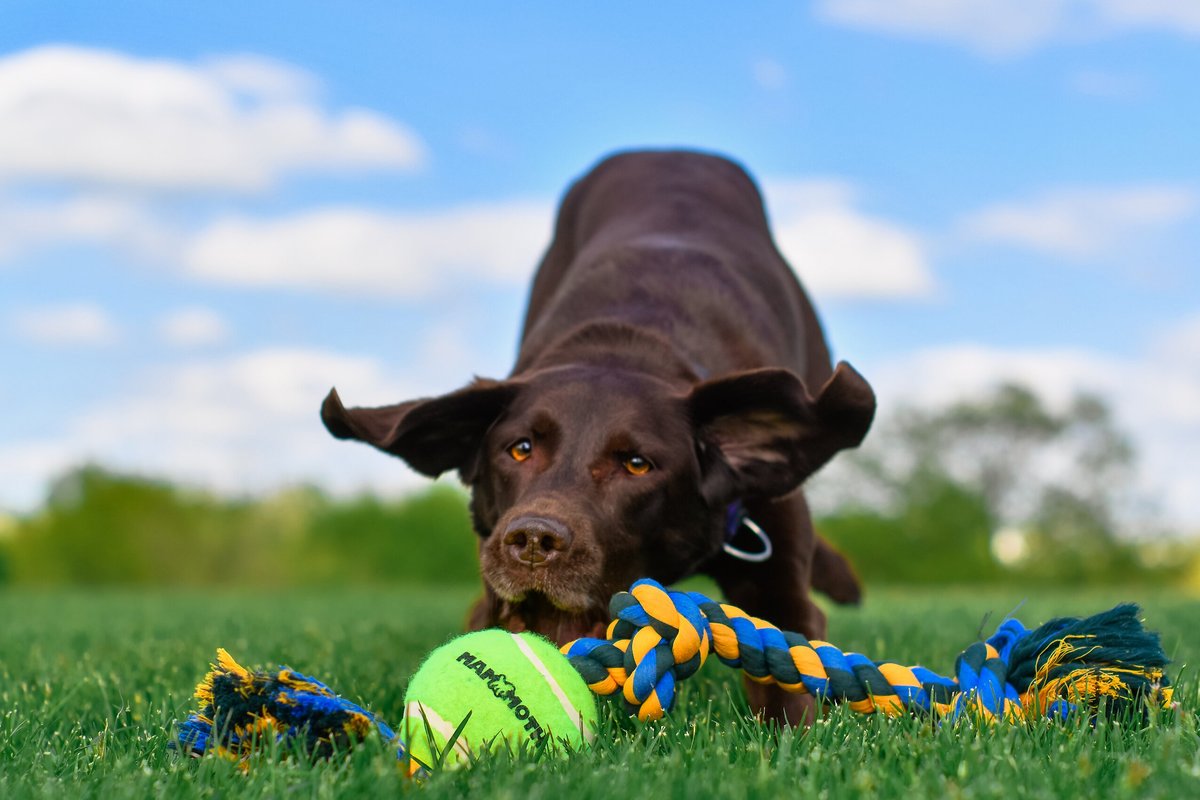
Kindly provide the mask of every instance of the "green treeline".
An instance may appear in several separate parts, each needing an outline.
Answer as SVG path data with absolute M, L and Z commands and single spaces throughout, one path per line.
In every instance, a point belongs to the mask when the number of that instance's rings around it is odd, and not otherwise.
M 1060 411 L 1050 411 L 1028 388 L 1004 385 L 987 397 L 934 410 L 901 408 L 879 421 L 863 449 L 840 456 L 813 492 L 826 495 L 817 529 L 848 555 L 867 585 L 1024 583 L 1046 585 L 1106 585 L 1137 583 L 1200 589 L 1200 545 L 1174 532 L 1149 529 L 1127 513 L 1136 455 L 1103 402 L 1085 394 Z M 85 466 L 58 479 L 41 509 L 24 517 L 0 518 L 0 584 L 298 586 L 361 583 L 477 583 L 477 538 L 470 525 L 466 495 L 458 488 L 437 484 L 405 499 L 334 498 L 314 488 L 298 488 L 261 498 L 232 500 L 163 482 Z
M 298 488 L 260 499 L 228 500 L 161 482 L 87 467 L 70 473 L 58 480 L 43 508 L 26 518 L 19 518 L 0 539 L 0 580 L 23 584 L 137 585 L 313 585 L 347 583 L 476 583 L 476 538 L 470 526 L 464 493 L 454 488 L 439 485 L 404 500 L 390 501 L 371 496 L 335 500 L 312 488 Z

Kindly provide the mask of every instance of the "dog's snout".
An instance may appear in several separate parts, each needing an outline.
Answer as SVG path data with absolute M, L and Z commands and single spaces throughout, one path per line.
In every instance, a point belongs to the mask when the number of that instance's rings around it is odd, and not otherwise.
M 518 562 L 531 566 L 538 566 L 549 562 L 570 547 L 573 537 L 568 527 L 559 521 L 544 517 L 530 516 L 522 516 L 515 519 L 506 527 L 503 538 L 503 545 L 510 556 Z

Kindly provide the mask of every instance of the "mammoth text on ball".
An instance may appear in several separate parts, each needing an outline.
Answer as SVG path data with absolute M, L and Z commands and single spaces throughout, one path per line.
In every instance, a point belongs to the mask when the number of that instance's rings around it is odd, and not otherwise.
M 524 729 L 533 741 L 539 741 L 546 735 L 543 727 L 522 700 L 516 686 L 502 673 L 497 673 L 482 660 L 468 651 L 464 651 L 456 660 L 483 681 L 496 698 L 506 703 L 517 720 L 524 723 Z

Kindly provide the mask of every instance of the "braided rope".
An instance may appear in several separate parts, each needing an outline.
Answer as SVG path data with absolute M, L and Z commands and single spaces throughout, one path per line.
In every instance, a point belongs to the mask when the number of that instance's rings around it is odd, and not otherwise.
M 660 719 L 674 704 L 676 684 L 695 673 L 713 651 L 725 665 L 742 669 L 751 680 L 809 694 L 826 702 L 843 702 L 856 712 L 894 715 L 915 712 L 956 719 L 965 713 L 984 719 L 1064 718 L 1084 700 L 1094 707 L 1103 697 L 1117 701 L 1146 700 L 1170 707 L 1171 691 L 1161 669 L 1166 662 L 1156 635 L 1143 631 L 1134 606 L 1122 606 L 1087 620 L 1056 620 L 1032 632 L 1015 619 L 1005 620 L 989 640 L 972 644 L 956 659 L 954 678 L 941 676 L 923 667 L 873 661 L 858 653 L 845 653 L 831 644 L 782 630 L 731 605 L 719 603 L 699 593 L 670 591 L 648 578 L 614 596 L 609 608 L 613 618 L 603 639 L 579 639 L 561 648 L 597 695 L 620 694 L 641 720 Z

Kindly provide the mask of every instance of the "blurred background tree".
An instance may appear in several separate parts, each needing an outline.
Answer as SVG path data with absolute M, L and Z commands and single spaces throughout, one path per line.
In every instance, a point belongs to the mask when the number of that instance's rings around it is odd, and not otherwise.
M 336 500 L 311 487 L 299 487 L 264 498 L 229 500 L 142 477 L 121 475 L 91 465 L 65 474 L 55 484 L 43 508 L 28 517 L 16 520 L 0 551 L 0 566 L 7 564 L 8 578 L 14 583 L 96 585 L 298 585 L 350 583 L 467 583 L 477 581 L 476 540 L 467 515 L 465 493 L 453 487 L 437 484 L 413 497 L 392 501 L 366 496 Z
M 1029 388 L 1006 383 L 984 397 L 937 408 L 902 408 L 880 421 L 863 448 L 840 457 L 835 476 L 822 483 L 822 490 L 833 497 L 833 509 L 819 520 L 819 529 L 850 556 L 865 578 L 873 581 L 966 582 L 1005 580 L 1069 583 L 1160 580 L 1181 574 L 1187 558 L 1163 559 L 1149 565 L 1139 556 L 1139 533 L 1122 513 L 1132 500 L 1130 489 L 1136 458 L 1128 437 L 1117 428 L 1109 406 L 1098 396 L 1080 394 L 1061 413 L 1055 413 Z

